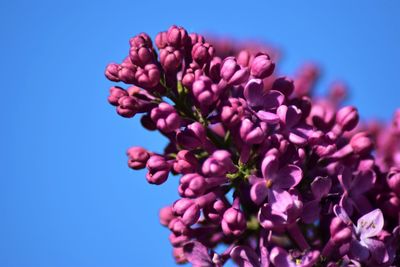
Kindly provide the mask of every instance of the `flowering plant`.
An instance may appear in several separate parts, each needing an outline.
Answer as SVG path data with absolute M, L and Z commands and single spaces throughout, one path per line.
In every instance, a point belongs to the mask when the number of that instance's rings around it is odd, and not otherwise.
M 152 131 L 157 130 L 170 140 L 162 153 L 151 152 L 141 147 L 132 147 L 127 151 L 129 167 L 136 170 L 147 168 L 146 180 L 151 184 L 162 185 L 171 175 L 180 176 L 178 188 L 180 199 L 160 210 L 160 223 L 171 230 L 170 240 L 177 263 L 189 262 L 196 266 L 223 266 L 230 258 L 239 266 L 400 266 L 399 251 L 400 225 L 400 110 L 388 126 L 373 122 L 361 124 L 356 107 L 341 105 L 347 93 L 343 84 L 334 84 L 325 98 L 319 99 L 312 96 L 312 89 L 318 77 L 318 69 L 313 65 L 305 65 L 294 78 L 276 75 L 275 66 L 278 56 L 275 50 L 255 45 L 240 47 L 217 41 L 213 45 L 205 41 L 204 37 L 196 33 L 188 34 L 183 27 L 171 26 L 167 31 L 161 32 L 155 38 L 155 48 L 148 34 L 142 33 L 130 39 L 129 55 L 120 64 L 112 63 L 107 66 L 105 74 L 110 81 L 127 83 L 128 89 L 112 85 L 108 100 L 116 109 L 118 114 L 128 119 L 140 113 L 143 127 Z M 226 250 L 217 253 L 216 247 L 222 244 Z

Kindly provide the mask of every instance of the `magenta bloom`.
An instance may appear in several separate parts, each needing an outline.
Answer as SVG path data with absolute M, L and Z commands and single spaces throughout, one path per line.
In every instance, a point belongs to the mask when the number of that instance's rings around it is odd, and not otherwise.
M 262 163 L 261 168 L 263 178 L 254 177 L 252 183 L 253 183 L 250 192 L 251 199 L 258 205 L 262 204 L 268 196 L 269 201 L 273 203 L 276 199 L 276 195 L 281 193 L 285 190 L 295 187 L 302 179 L 302 170 L 298 166 L 290 164 L 280 167 L 277 153 L 270 153 L 272 154 L 266 155 Z
M 384 225 L 384 220 L 382 212 L 378 209 L 376 209 L 358 218 L 357 225 L 353 225 L 353 235 L 354 237 L 350 245 L 350 253 L 358 260 L 362 262 L 367 261 L 371 257 L 376 263 L 381 264 L 386 263 L 389 259 L 389 255 L 384 243 L 382 241 L 375 239 L 382 230 Z M 344 209 L 336 205 L 334 210 L 336 215 L 340 218 L 347 224 L 352 224 L 351 220 L 347 214 Z
M 369 170 L 364 172 L 360 172 L 353 175 L 349 169 L 345 169 L 342 174 L 338 176 L 340 182 L 344 190 L 344 192 L 340 201 L 340 205 L 345 209 L 348 214 L 352 215 L 355 208 L 359 212 L 363 212 L 370 210 L 371 206 L 368 200 L 364 195 L 364 193 L 370 190 L 373 186 L 376 180 L 376 176 L 374 172 Z
M 230 261 L 241 267 L 303 267 L 320 266 L 337 267 L 352 266 L 381 267 L 400 266 L 400 109 L 395 112 L 392 120 L 387 123 L 363 120 L 360 124 L 360 115 L 356 107 L 342 103 L 348 94 L 345 84 L 339 81 L 329 86 L 326 94 L 313 94 L 321 72 L 315 63 L 304 64 L 292 77 L 282 74 L 279 62 L 280 54 L 276 49 L 257 42 L 243 43 L 226 39 L 208 38 L 197 33 L 189 33 L 182 26 L 172 25 L 168 30 L 157 33 L 154 44 L 147 34 L 141 33 L 131 38 L 128 54 L 121 55 L 122 62 L 108 64 L 105 70 L 106 79 L 122 83 L 110 87 L 107 99 L 121 117 L 130 118 L 140 115 L 141 126 L 150 131 L 157 131 L 162 134 L 166 146 L 156 148 L 154 153 L 136 145 L 127 151 L 128 166 L 135 170 L 147 168 L 146 179 L 150 184 L 161 185 L 170 177 L 170 185 L 177 187 L 179 198 L 159 211 L 160 223 L 170 231 L 169 240 L 172 246 L 172 253 L 177 263 L 188 263 L 198 267 L 221 267 Z

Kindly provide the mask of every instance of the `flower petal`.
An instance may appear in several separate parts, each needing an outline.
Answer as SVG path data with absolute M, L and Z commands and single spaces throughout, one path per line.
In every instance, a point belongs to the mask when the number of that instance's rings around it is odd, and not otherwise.
M 278 173 L 273 181 L 273 187 L 275 188 L 288 189 L 296 186 L 301 180 L 303 176 L 302 170 L 298 166 L 289 164 L 285 166 L 278 171 Z
M 247 246 L 235 246 L 230 253 L 230 255 L 235 263 L 239 265 L 237 266 L 244 267 L 256 267 L 260 266 L 260 262 L 257 255 L 254 250 Z
M 244 89 L 244 96 L 247 101 L 248 105 L 255 107 L 264 105 L 263 104 L 263 99 L 265 92 L 264 93 L 264 88 L 263 81 L 260 79 L 252 79 L 247 82 L 247 83 Z
M 332 180 L 330 178 L 326 177 L 322 177 L 318 176 L 320 177 L 316 177 L 311 184 L 311 189 L 313 194 L 315 198 L 316 199 L 320 200 L 320 199 L 328 194 L 330 190 L 332 184 Z
M 275 155 L 271 154 L 273 155 L 267 155 L 263 160 L 261 166 L 261 170 L 264 178 L 267 179 L 274 179 L 275 176 L 278 170 L 279 163 L 278 159 Z
M 212 261 L 207 249 L 204 245 L 197 241 L 186 243 L 183 248 L 184 250 L 184 254 L 188 261 L 194 265 L 199 266 L 212 266 Z
M 368 170 L 367 171 L 361 172 L 356 175 L 353 180 L 351 184 L 351 194 L 354 195 L 359 195 L 364 193 L 370 190 L 373 186 L 376 180 L 376 175 L 374 171 Z
M 290 261 L 290 257 L 288 253 L 283 248 L 277 247 L 275 247 L 271 250 L 270 255 L 270 261 L 275 265 L 273 266 L 286 267 L 295 267 L 295 265 L 294 263 Z
M 357 224 L 356 230 L 358 234 L 360 234 L 361 241 L 367 238 L 373 237 L 380 233 L 383 228 L 384 224 L 384 218 L 382 213 L 380 209 L 376 209 L 364 215 L 360 218 L 358 219 Z
M 352 240 L 350 244 L 350 253 L 353 257 L 354 258 L 359 261 L 364 261 L 368 259 L 370 255 L 369 248 L 364 245 L 357 240 Z
M 263 97 L 263 106 L 265 110 L 270 110 L 277 109 L 283 103 L 285 98 L 283 94 L 281 92 L 273 90 L 271 90 L 268 94 Z
M 268 123 L 273 124 L 275 124 L 279 122 L 279 118 L 277 114 L 274 113 L 261 110 L 257 112 L 257 117 L 261 120 Z
M 368 238 L 362 241 L 367 245 L 369 250 L 371 253 L 373 258 L 378 264 L 382 264 L 387 262 L 389 260 L 389 256 L 388 251 L 386 248 L 385 244 L 381 241 L 373 239 Z
M 335 205 L 333 209 L 334 212 L 337 217 L 341 219 L 344 223 L 349 225 L 353 223 L 352 222 L 345 210 L 344 210 L 342 206 L 339 205 Z
M 258 205 L 262 204 L 264 202 L 268 195 L 268 190 L 266 183 L 264 179 L 261 179 L 263 180 L 258 182 L 254 184 L 253 184 L 250 190 L 250 196 L 253 202 Z

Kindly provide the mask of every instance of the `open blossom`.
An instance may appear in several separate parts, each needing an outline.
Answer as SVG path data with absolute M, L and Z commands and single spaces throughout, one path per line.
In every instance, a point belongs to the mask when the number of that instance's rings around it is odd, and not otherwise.
M 136 145 L 127 150 L 128 166 L 133 170 L 147 169 L 146 180 L 153 185 L 161 185 L 169 180 L 176 185 L 179 199 L 159 211 L 160 223 L 170 230 L 169 240 L 173 248 L 172 253 L 177 263 L 188 263 L 198 267 L 222 267 L 229 261 L 244 267 L 300 267 L 323 266 L 335 267 L 354 266 L 381 267 L 400 266 L 400 108 L 389 123 L 359 122 L 360 116 L 355 106 L 342 106 L 348 92 L 342 82 L 335 82 L 329 88 L 328 94 L 317 99 L 313 94 L 320 72 L 316 64 L 309 63 L 301 67 L 293 77 L 276 74 L 279 64 L 276 49 L 256 43 L 238 44 L 224 40 L 210 40 L 197 33 L 189 33 L 181 26 L 174 25 L 156 35 L 155 45 L 147 34 L 141 33 L 129 39 L 130 49 L 122 62 L 108 64 L 104 74 L 111 82 L 121 82 L 126 85 L 111 86 L 107 100 L 123 118 L 131 118 L 140 114 L 140 122 L 145 129 L 160 132 L 167 141 L 166 147 L 154 153 Z

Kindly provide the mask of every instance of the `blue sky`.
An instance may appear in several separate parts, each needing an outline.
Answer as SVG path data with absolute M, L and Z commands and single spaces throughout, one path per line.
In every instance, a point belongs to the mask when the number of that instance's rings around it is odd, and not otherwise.
M 371 1 L 236 1 L 197 1 L 101 1 L 1 1 L 0 9 L 2 101 L 0 108 L 1 131 L 0 220 L 0 267 L 43 267 L 174 266 L 167 231 L 158 224 L 158 209 L 176 199 L 176 178 L 161 187 L 151 186 L 146 183 L 143 172 L 133 172 L 126 167 L 125 151 L 128 147 L 139 144 L 151 150 L 161 151 L 165 140 L 140 128 L 137 119 L 127 120 L 117 116 L 106 100 L 110 83 L 102 75 L 107 62 L 121 59 L 127 53 L 129 37 L 144 30 L 152 36 L 174 24 L 185 26 L 189 31 L 210 32 L 242 39 L 250 38 L 268 41 L 282 49 L 284 56 L 279 69 L 290 74 L 305 61 L 312 60 L 321 64 L 324 73 L 319 92 L 323 92 L 327 85 L 335 79 L 345 80 L 351 87 L 352 97 L 348 102 L 358 106 L 363 117 L 390 118 L 400 100 L 398 81 L 400 56 L 400 2 L 393 0 Z

